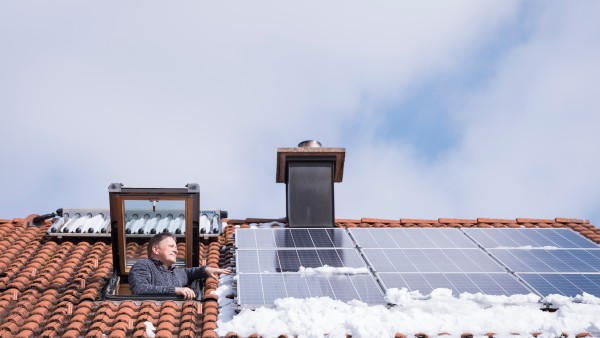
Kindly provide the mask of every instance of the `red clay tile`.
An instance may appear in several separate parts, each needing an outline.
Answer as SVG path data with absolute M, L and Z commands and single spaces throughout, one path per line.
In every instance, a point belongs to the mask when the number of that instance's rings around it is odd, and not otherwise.
M 506 219 L 488 218 L 477 218 L 477 222 L 482 223 L 517 223 L 517 220 L 515 219 Z
M 111 331 L 115 331 L 119 330 L 125 332 L 127 332 L 129 328 L 129 324 L 128 320 L 127 322 L 120 321 L 122 322 L 117 322 L 112 325 Z
M 134 331 L 132 335 L 133 338 L 146 338 L 145 330 L 145 326 L 144 328 L 136 329 Z
M 184 330 L 180 330 L 178 337 L 187 338 L 195 337 L 196 335 L 193 329 L 182 329 Z
M 436 220 L 418 219 L 402 218 L 399 220 L 401 224 L 422 224 L 426 223 L 428 224 L 435 223 L 438 221 Z
M 18 338 L 24 337 L 22 338 L 30 337 L 34 337 L 35 335 L 35 330 L 32 330 L 24 328 L 15 336 Z
M 209 322 L 216 322 L 217 320 L 217 315 L 215 314 L 205 314 L 203 318 L 203 321 L 204 323 Z
M 180 330 L 185 330 L 189 329 L 194 330 L 196 326 L 195 322 L 191 321 L 186 321 L 188 322 L 182 322 L 179 327 Z
M 56 332 L 58 332 L 62 327 L 63 326 L 63 322 L 59 321 L 48 321 L 45 326 L 44 329 L 48 330 L 52 330 Z
M 203 327 L 203 331 L 212 330 L 216 329 L 216 323 L 214 322 L 204 322 Z
M 555 222 L 562 223 L 583 223 L 586 221 L 582 219 L 566 218 L 555 218 Z
M 202 334 L 202 338 L 218 338 L 218 335 L 214 332 L 216 331 L 210 330 L 205 330 Z M 258 338 L 258 336 L 255 337 Z M 249 338 L 251 337 L 250 335 Z
M 52 330 L 44 330 L 40 336 L 40 338 L 50 338 L 59 337 L 59 335 L 56 331 Z
M 445 218 L 439 218 L 437 222 L 438 223 L 447 224 L 451 223 L 470 224 L 476 224 L 478 221 L 474 219 L 463 219 Z
M 218 315 L 218 308 L 214 307 L 208 307 L 205 305 L 204 311 L 204 315 L 212 314 L 213 315 Z
M 173 336 L 172 332 L 168 330 L 162 330 L 158 331 L 158 329 L 156 333 L 156 338 L 172 338 Z
M 99 338 L 103 337 L 104 333 L 102 330 L 95 329 L 91 329 L 86 335 L 85 337 L 87 338 L 87 337 L 91 338 L 92 337 Z
M 25 321 L 26 324 L 32 323 L 34 325 L 39 326 L 39 325 L 44 319 L 44 315 L 36 313 L 37 314 L 32 314 L 32 315 L 27 317 Z
M 18 329 L 19 329 L 20 325 L 16 323 L 11 321 L 12 322 L 6 322 L 2 324 L 2 329 L 11 332 L 12 334 L 16 334 Z
M 83 322 L 71 322 L 66 328 L 66 330 L 75 330 L 79 332 L 83 330 L 86 326 L 87 325 Z
M 118 311 L 118 313 L 122 315 L 119 316 L 125 316 L 128 318 L 130 318 L 134 316 L 137 312 L 137 311 L 133 309 L 128 307 L 123 307 L 125 308 L 120 308 Z
M 23 322 L 24 318 L 21 315 L 13 313 L 9 315 L 9 316 L 5 318 L 5 322 L 10 322 L 19 323 L 19 324 Z
M 518 218 L 515 220 L 519 223 L 555 223 L 554 219 L 544 219 L 526 218 Z
M 158 321 L 159 325 L 164 322 L 167 322 L 175 326 L 175 325 L 180 321 L 176 319 L 176 317 L 170 314 L 162 314 L 158 319 Z
M 111 331 L 108 337 L 111 338 L 123 338 L 127 337 L 127 332 L 125 331 L 118 330 L 114 330 L 112 331 Z
M 360 223 L 378 223 L 391 224 L 395 224 L 400 223 L 400 220 L 385 219 L 373 218 L 361 218 Z

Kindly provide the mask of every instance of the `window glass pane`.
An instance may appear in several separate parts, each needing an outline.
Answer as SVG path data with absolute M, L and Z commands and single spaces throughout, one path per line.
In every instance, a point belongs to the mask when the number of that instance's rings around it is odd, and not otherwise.
M 156 199 L 146 200 L 123 200 L 123 220 L 125 229 L 126 265 L 130 267 L 141 258 L 147 258 L 147 245 L 149 238 L 155 234 L 163 232 L 168 232 L 176 235 L 178 251 L 176 265 L 181 266 L 185 266 L 185 234 L 186 230 L 185 209 L 185 200 L 164 200 Z

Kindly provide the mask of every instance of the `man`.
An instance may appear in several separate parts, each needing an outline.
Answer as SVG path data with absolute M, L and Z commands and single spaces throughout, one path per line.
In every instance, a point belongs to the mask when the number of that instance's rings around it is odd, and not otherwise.
M 169 233 L 161 233 L 152 237 L 148 244 L 148 259 L 141 259 L 133 265 L 129 273 L 129 284 L 133 294 L 155 294 L 180 295 L 187 299 L 194 299 L 196 296 L 194 291 L 186 286 L 190 284 L 193 280 L 209 277 L 217 278 L 217 274 L 230 274 L 231 270 L 208 267 L 208 266 L 185 268 L 175 268 L 174 265 L 176 261 L 178 251 L 175 236 Z

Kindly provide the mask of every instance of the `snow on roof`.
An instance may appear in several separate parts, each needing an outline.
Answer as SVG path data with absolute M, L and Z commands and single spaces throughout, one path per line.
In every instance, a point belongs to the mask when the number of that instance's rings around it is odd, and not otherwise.
M 534 294 L 506 296 L 498 296 L 464 293 L 455 298 L 449 289 L 436 289 L 427 295 L 402 289 L 390 289 L 385 297 L 392 306 L 369 306 L 356 300 L 346 303 L 325 297 L 300 299 L 288 298 L 276 300 L 273 308 L 262 307 L 255 310 L 245 309 L 236 314 L 231 297 L 235 292 L 231 286 L 236 277 L 222 276 L 216 293 L 219 297 L 220 311 L 216 331 L 221 337 L 233 331 L 240 336 L 255 334 L 265 337 L 278 337 L 282 335 L 302 337 L 337 337 L 344 338 L 348 335 L 355 337 L 392 337 L 399 332 L 407 336 L 423 333 L 433 337 L 444 331 L 457 336 L 467 331 L 479 337 L 493 331 L 495 337 L 511 336 L 516 333 L 523 335 L 538 333 L 543 337 L 557 337 L 565 333 L 572 335 L 581 332 L 600 332 L 600 298 L 585 294 L 574 298 L 552 295 L 546 300 L 561 304 L 560 310 L 553 312 L 541 311 L 540 297 Z

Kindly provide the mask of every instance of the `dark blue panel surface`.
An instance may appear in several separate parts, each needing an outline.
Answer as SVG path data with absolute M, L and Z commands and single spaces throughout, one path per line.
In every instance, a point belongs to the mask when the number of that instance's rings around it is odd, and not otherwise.
M 518 275 L 544 296 L 552 294 L 558 294 L 571 297 L 582 294 L 584 292 L 600 297 L 600 274 L 520 274 Z
M 433 289 L 440 288 L 446 288 L 451 290 L 455 296 L 465 292 L 470 293 L 477 293 L 479 292 L 490 295 L 503 295 L 526 294 L 532 293 L 526 287 L 508 274 L 490 274 L 476 273 L 472 274 L 458 273 L 432 273 L 428 274 L 416 273 L 377 273 L 383 283 L 386 289 L 395 288 L 406 288 L 411 291 L 418 291 L 424 294 L 429 294 Z
M 363 248 L 473 248 L 477 246 L 458 229 L 450 228 L 353 228 L 348 229 L 359 246 Z
M 362 250 L 370 265 L 378 272 L 422 272 L 426 273 L 439 272 L 461 272 L 465 273 L 476 272 L 504 272 L 501 266 L 489 257 L 486 253 L 479 249 L 364 249 Z
M 465 228 L 464 231 L 478 243 L 485 248 L 507 248 L 530 247 L 545 247 L 568 248 L 600 248 L 599 246 L 571 229 L 563 228 L 469 228 Z
M 327 265 L 333 267 L 343 267 L 362 268 L 367 266 L 355 249 L 304 249 L 292 250 L 288 249 L 284 250 L 237 250 L 237 271 L 240 273 L 269 273 L 292 272 L 298 272 L 300 267 L 311 268 L 321 267 Z
M 351 248 L 355 246 L 344 229 L 282 229 L 278 228 L 274 229 L 237 229 L 235 234 L 236 238 L 236 246 L 241 249 L 271 249 L 276 248 L 280 249 L 291 248 Z
M 306 276 L 299 274 L 264 273 L 260 274 L 238 274 L 238 301 L 240 305 L 253 307 L 273 304 L 276 299 L 290 297 L 298 298 L 321 297 L 327 297 L 346 302 L 353 300 L 358 300 L 370 304 L 384 304 L 385 300 L 373 276 L 369 274 L 353 275 L 312 275 Z
M 600 250 L 587 250 L 565 249 L 550 250 L 538 249 L 527 250 L 523 249 L 488 249 L 489 252 L 511 270 L 515 272 L 574 272 L 587 273 L 600 272 Z

